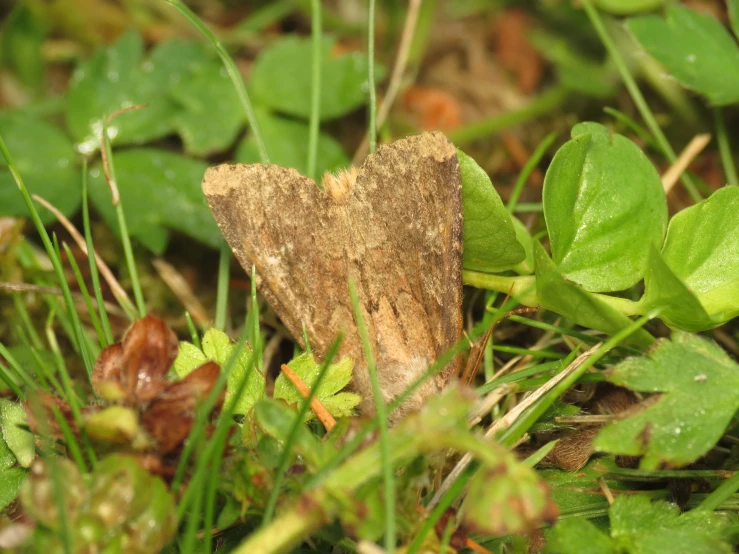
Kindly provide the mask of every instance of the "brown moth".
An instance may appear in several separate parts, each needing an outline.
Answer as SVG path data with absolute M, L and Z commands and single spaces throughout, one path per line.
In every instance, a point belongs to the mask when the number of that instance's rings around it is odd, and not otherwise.
M 353 387 L 365 398 L 360 407 L 364 413 L 373 413 L 372 390 L 348 290 L 348 279 L 354 280 L 370 338 L 385 401 L 390 401 L 418 378 L 432 362 L 462 337 L 462 203 L 459 167 L 454 145 L 440 133 L 427 133 L 382 146 L 357 169 L 323 177 L 323 190 L 295 170 L 272 165 L 222 165 L 206 170 L 202 187 L 218 224 L 238 260 L 248 273 L 255 264 L 258 288 L 298 342 L 303 345 L 303 324 L 312 348 L 319 357 L 325 354 L 340 329 L 345 334 L 338 354 L 355 361 Z M 449 376 L 459 371 L 457 359 L 407 401 L 393 419 L 420 406 L 424 399 L 439 391 Z

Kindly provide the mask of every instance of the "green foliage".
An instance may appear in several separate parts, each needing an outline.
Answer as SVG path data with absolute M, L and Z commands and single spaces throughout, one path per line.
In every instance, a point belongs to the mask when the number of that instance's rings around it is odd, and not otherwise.
M 18 467 L 12 467 L 0 470 L 0 512 L 2 512 L 9 504 L 15 500 L 26 477 L 28 472 L 26 469 Z
M 263 110 L 257 110 L 257 118 L 265 145 L 269 153 L 271 162 L 275 164 L 296 169 L 300 174 L 307 175 L 307 168 L 309 133 L 309 128 L 306 123 L 285 118 Z M 333 171 L 346 166 L 350 163 L 340 143 L 326 133 L 320 133 L 318 141 L 316 175 L 320 176 L 327 171 Z M 251 133 L 240 142 L 235 155 L 235 161 L 241 163 L 258 163 L 260 159 L 259 153 Z
M 641 280 L 651 246 L 661 244 L 667 226 L 667 205 L 659 176 L 649 160 L 634 143 L 596 123 L 580 123 L 573 127 L 571 140 L 557 152 L 547 172 L 543 192 L 543 204 L 554 261 L 563 275 L 592 292 L 624 290 Z
M 739 220 L 736 216 L 739 211 L 739 188 L 728 186 L 718 190 L 707 199 L 676 214 L 670 222 L 662 253 L 665 263 L 691 292 L 696 295 L 701 304 L 714 319 L 715 324 L 722 323 L 739 315 Z
M 534 246 L 534 253 L 536 269 L 536 286 L 538 299 L 542 307 L 561 314 L 582 326 L 600 330 L 610 334 L 614 334 L 631 324 L 631 320 L 625 315 L 607 303 L 602 299 L 585 290 L 577 284 L 566 279 L 559 270 L 538 241 Z M 645 330 L 640 330 L 630 336 L 630 342 L 643 346 L 648 346 L 654 341 Z
M 572 554 L 584 552 L 599 554 L 671 554 L 677 552 L 687 552 L 699 554 L 729 553 L 734 551 L 722 538 L 721 533 L 728 523 L 727 519 L 708 511 L 695 510 L 682 514 L 677 506 L 661 501 L 651 502 L 648 497 L 641 495 L 623 495 L 616 498 L 609 511 L 611 526 L 609 536 L 600 531 L 590 522 L 584 519 L 567 519 L 557 524 L 550 539 L 549 550 L 561 554 Z
M 464 235 L 463 265 L 465 269 L 487 272 L 496 272 L 510 269 L 525 259 L 524 247 L 518 242 L 511 218 L 504 206 L 487 173 L 473 160 L 459 149 L 458 152 L 463 195 Z
M 627 359 L 610 370 L 608 378 L 611 382 L 635 391 L 664 394 L 654 404 L 642 412 L 607 426 L 595 438 L 594 447 L 602 451 L 630 455 L 643 455 L 639 466 L 646 469 L 654 469 L 663 466 L 679 466 L 693 462 L 713 447 L 724 432 L 739 407 L 739 365 L 714 343 L 686 333 L 676 333 L 671 341 L 662 341 L 655 350 L 645 357 Z
M 80 172 L 75 163 L 76 155 L 69 139 L 53 126 L 25 115 L 9 112 L 0 114 L 0 134 L 6 141 L 8 147 L 13 154 L 16 167 L 21 174 L 30 194 L 37 194 L 52 204 L 65 215 L 73 214 L 79 207 L 81 202 L 80 183 Z M 5 161 L 0 158 L 0 216 L 27 216 L 27 208 Z M 56 219 L 46 208 L 39 208 L 39 212 L 44 223 L 48 223 Z M 38 148 L 41 141 L 43 148 Z
M 181 135 L 187 152 L 203 155 L 222 150 L 231 145 L 244 122 L 244 116 L 232 85 L 220 63 L 205 45 L 198 42 L 175 39 L 160 44 L 151 53 L 147 61 L 143 61 L 143 45 L 139 35 L 131 30 L 111 47 L 97 51 L 90 59 L 81 63 L 75 71 L 66 99 L 66 119 L 67 125 L 81 152 L 88 153 L 98 149 L 101 130 L 101 120 L 118 110 L 146 103 L 146 108 L 121 114 L 109 125 L 108 134 L 115 145 L 142 144 L 176 131 Z
M 256 103 L 276 111 L 304 119 L 309 119 L 311 108 L 311 42 L 309 38 L 288 36 L 262 51 L 250 74 L 249 88 Z M 324 38 L 321 47 L 321 81 L 320 114 L 323 121 L 334 119 L 360 107 L 367 102 L 367 56 L 358 52 L 336 55 L 332 51 L 336 42 L 332 39 Z M 375 70 L 378 80 L 382 77 L 381 72 Z
M 359 403 L 361 399 L 356 393 L 339 392 L 348 385 L 352 378 L 353 362 L 350 358 L 343 358 L 338 362 L 329 365 L 326 376 L 316 392 L 316 396 L 334 417 L 346 417 L 354 414 L 354 409 Z M 308 387 L 312 387 L 319 374 L 320 366 L 310 353 L 303 353 L 287 364 L 301 379 Z M 285 400 L 289 404 L 297 405 L 304 401 L 303 397 L 282 372 L 275 381 L 274 397 Z M 316 417 L 314 412 L 308 411 L 308 418 Z
M 35 14 L 29 3 L 17 3 L 11 13 L 7 16 L 0 37 L 0 57 L 4 65 L 13 70 L 23 84 L 37 90 L 43 83 L 46 72 L 46 63 L 42 55 L 41 47 L 47 35 L 47 26 Z
M 599 8 L 610 13 L 617 15 L 628 15 L 653 10 L 663 5 L 666 0 L 594 0 L 594 4 Z
M 626 25 L 642 47 L 652 56 L 665 66 L 668 70 L 681 84 L 706 96 L 712 104 L 721 105 L 733 104 L 739 101 L 739 48 L 735 40 L 720 23 L 709 14 L 702 14 L 675 3 L 669 3 L 666 9 L 667 17 L 663 18 L 656 15 L 649 15 L 630 19 Z
M 13 454 L 21 467 L 29 468 L 35 456 L 35 446 L 34 435 L 27 430 L 28 424 L 26 413 L 24 408 L 19 404 L 6 399 L 0 399 L 0 429 L 4 441 L 9 449 Z
M 21 488 L 21 498 L 25 513 L 37 526 L 31 540 L 34 550 L 28 551 L 64 552 L 60 529 L 64 524 L 70 537 L 74 552 L 126 552 L 141 554 L 160 551 L 172 538 L 177 528 L 173 499 L 165 483 L 139 466 L 135 459 L 127 456 L 112 455 L 99 462 L 92 473 L 83 477 L 69 460 L 61 458 L 54 461 L 56 467 L 33 472 Z M 53 470 L 64 484 L 64 521 L 59 517 L 54 493 Z
M 114 160 L 120 198 L 125 209 L 129 234 L 155 253 L 163 253 L 168 241 L 168 229 L 177 230 L 214 248 L 220 243 L 221 234 L 203 197 L 200 185 L 207 164 L 172 152 L 150 148 L 138 148 L 126 150 L 116 154 Z M 101 164 L 97 164 L 90 170 L 90 198 L 105 221 L 112 229 L 118 232 L 116 212 L 111 200 L 111 195 Z
M 344 358 L 339 362 L 329 365 L 326 376 L 315 395 L 333 416 L 338 418 L 353 415 L 354 409 L 362 399 L 354 393 L 340 392 L 351 381 L 353 364 L 350 358 Z M 175 371 L 181 378 L 207 361 L 212 360 L 224 366 L 234 347 L 227 335 L 221 331 L 211 327 L 205 334 L 202 340 L 202 351 L 189 342 L 181 342 L 179 352 L 174 364 Z M 248 414 L 251 409 L 265 394 L 265 381 L 259 371 L 252 371 L 243 394 L 236 402 L 234 414 Z M 302 380 L 307 386 L 312 387 L 319 374 L 320 366 L 309 353 L 302 353 L 287 364 Z M 289 405 L 299 405 L 305 399 L 282 372 L 275 381 L 273 397 L 284 401 Z M 234 391 L 248 367 L 252 354 L 250 349 L 245 348 L 233 367 L 228 377 L 226 403 L 230 402 Z M 307 416 L 310 420 L 316 416 L 311 409 Z

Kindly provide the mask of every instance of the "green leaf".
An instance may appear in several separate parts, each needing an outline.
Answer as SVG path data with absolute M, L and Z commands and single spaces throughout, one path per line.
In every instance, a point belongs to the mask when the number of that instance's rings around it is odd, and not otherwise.
M 0 472 L 0 512 L 5 509 L 8 505 L 16 499 L 28 472 L 26 469 L 16 467 L 2 470 Z
M 315 395 L 332 415 L 337 418 L 353 415 L 354 409 L 359 403 L 361 399 L 359 395 L 347 392 L 340 392 L 352 379 L 353 361 L 349 358 L 343 358 L 338 362 L 328 366 L 327 373 Z M 301 379 L 308 387 L 312 387 L 320 371 L 320 367 L 310 353 L 303 353 L 287 364 Z M 305 399 L 282 372 L 275 381 L 274 397 L 285 400 L 288 404 L 300 405 Z M 310 409 L 308 415 L 309 419 L 316 416 Z
M 174 371 L 180 379 L 185 378 L 188 374 L 208 361 L 208 357 L 195 345 L 185 341 L 179 343 L 177 356 L 173 364 Z
M 464 231 L 463 265 L 465 269 L 492 273 L 507 270 L 524 260 L 525 254 L 523 246 L 518 242 L 511 218 L 504 206 L 488 175 L 475 161 L 460 150 L 456 150 L 459 160 L 463 197 Z
M 663 341 L 648 356 L 628 359 L 614 367 L 608 374 L 609 381 L 632 390 L 648 393 L 663 393 L 662 397 L 644 411 L 605 427 L 594 440 L 594 447 L 599 450 L 634 456 L 643 455 L 640 465 L 645 469 L 655 469 L 662 466 L 680 466 L 693 462 L 711 449 L 722 435 L 739 407 L 739 365 L 715 344 L 690 334 L 677 332 L 671 341 Z
M 249 84 L 255 102 L 280 112 L 305 119 L 309 118 L 310 113 L 312 78 L 312 60 L 311 39 L 291 35 L 283 38 L 261 52 L 252 69 L 249 79 Z M 337 118 L 365 104 L 367 100 L 367 56 L 359 52 L 338 55 L 332 53 L 335 43 L 334 39 L 324 37 L 321 49 L 321 81 L 320 116 L 323 121 Z M 376 66 L 376 78 L 380 80 L 382 71 Z
M 562 520 L 555 526 L 547 542 L 549 549 L 560 554 L 580 554 L 584 552 L 591 554 L 617 554 L 609 536 L 600 531 L 593 523 L 583 518 L 570 519 Z
M 631 324 L 631 320 L 616 309 L 594 295 L 588 292 L 575 283 L 567 280 L 561 275 L 539 242 L 534 244 L 534 251 L 536 270 L 536 278 L 537 296 L 542 307 L 563 315 L 583 327 L 600 330 L 612 335 Z M 641 346 L 650 346 L 654 340 L 647 332 L 642 329 L 629 336 L 628 342 Z
M 656 9 L 664 4 L 666 0 L 596 0 L 592 3 L 600 9 L 615 15 L 627 15 L 649 11 Z
M 547 171 L 543 191 L 543 205 L 554 260 L 562 274 L 591 292 L 601 292 L 623 290 L 637 283 L 643 276 L 651 245 L 661 245 L 667 223 L 667 206 L 660 178 L 651 163 L 636 145 L 621 135 L 611 133 L 602 125 L 588 122 L 575 125 L 572 130 L 572 139 L 560 148 Z
M 735 37 L 739 38 L 739 0 L 727 0 L 727 4 L 730 23 Z
M 709 554 L 730 553 L 734 550 L 719 537 L 726 524 L 726 519 L 707 511 L 695 510 L 682 514 L 678 506 L 662 501 L 651 502 L 646 495 L 622 495 L 617 497 L 611 506 L 609 512 L 611 523 L 611 536 L 618 552 L 660 554 L 673 554 L 677 552 L 696 554 Z
M 126 150 L 114 155 L 117 183 L 130 234 L 155 253 L 160 254 L 165 250 L 168 239 L 168 229 L 177 230 L 212 247 L 219 245 L 222 236 L 204 199 L 201 189 L 201 183 L 207 164 L 201 161 L 190 159 L 174 153 L 148 148 Z M 111 194 L 100 165 L 91 168 L 90 193 L 92 201 L 108 225 L 118 233 L 117 218 L 111 200 Z
M 669 325 L 688 331 L 696 332 L 712 328 L 721 323 L 715 321 L 708 315 L 698 299 L 672 271 L 665 263 L 658 251 L 653 246 L 650 256 L 645 277 L 645 293 L 640 302 L 642 306 L 641 313 L 648 313 L 653 310 L 659 310 L 659 317 Z
M 567 519 L 559 522 L 554 529 L 548 544 L 551 551 L 561 554 L 577 554 L 584 552 L 595 554 L 613 554 L 617 553 L 640 554 L 659 554 L 690 553 L 705 554 L 733 552 L 732 548 L 719 537 L 727 524 L 727 518 L 707 511 L 695 510 L 682 514 L 677 506 L 663 501 L 651 502 L 646 495 L 621 495 L 616 497 L 609 510 L 610 520 L 610 537 L 586 519 Z
M 257 118 L 265 145 L 270 157 L 271 163 L 285 167 L 293 168 L 303 175 L 307 175 L 307 165 L 309 134 L 309 128 L 307 124 L 277 116 L 263 110 L 257 110 Z M 316 173 L 316 177 L 320 178 L 326 171 L 333 171 L 351 164 L 341 145 L 332 136 L 320 132 L 318 142 Z M 251 133 L 240 142 L 235 155 L 235 161 L 242 163 L 260 163 L 260 156 Z
M 0 399 L 0 429 L 4 440 L 9 448 L 13 453 L 17 460 L 19 465 L 25 468 L 29 468 L 35 457 L 35 446 L 34 435 L 30 432 L 26 430 L 28 423 L 27 416 L 24 408 L 19 404 L 6 399 Z
M 642 47 L 659 62 L 683 85 L 704 95 L 715 105 L 726 105 L 739 101 L 739 49 L 736 42 L 723 26 L 709 14 L 702 14 L 675 3 L 670 3 L 667 7 L 667 19 L 654 15 L 643 16 L 631 19 L 627 22 L 627 27 Z
M 721 323 L 739 315 L 739 217 L 739 188 L 727 186 L 714 192 L 710 197 L 676 214 L 670 222 L 662 254 L 666 264 L 698 298 L 708 314 Z
M 245 122 L 245 115 L 233 85 L 224 68 L 217 63 L 196 65 L 189 73 L 185 73 L 177 86 L 172 87 L 171 97 L 185 109 L 174 116 L 174 125 L 183 140 L 186 152 L 194 155 L 203 156 L 226 149 L 233 143 Z
M 17 460 L 15 456 L 8 446 L 4 438 L 0 432 L 0 471 L 5 470 L 15 465 Z
M 0 117 L 0 132 L 14 160 L 16 166 L 30 194 L 37 194 L 52 204 L 64 214 L 69 216 L 76 212 L 81 202 L 81 177 L 79 169 L 75 165 L 76 155 L 69 139 L 54 127 L 46 123 L 21 114 L 3 113 Z M 29 216 L 26 205 L 3 157 L 0 161 L 0 216 Z M 55 217 L 47 210 L 36 204 L 43 223 L 54 221 Z
M 141 38 L 134 30 L 123 35 L 112 47 L 99 50 L 89 59 L 79 64 L 72 77 L 66 98 L 66 123 L 74 139 L 79 143 L 78 148 L 83 154 L 88 154 L 98 149 L 103 119 L 120 109 L 147 103 L 145 108 L 121 114 L 109 126 L 109 137 L 117 144 L 142 144 L 171 133 L 173 129 L 173 117 L 178 109 L 159 87 L 155 79 L 147 79 L 141 67 L 143 48 Z
M 35 15 L 29 4 L 24 2 L 16 5 L 5 21 L 0 38 L 0 45 L 4 65 L 13 70 L 23 84 L 37 90 L 43 83 L 46 71 L 46 64 L 42 54 L 42 45 L 47 35 L 46 25 Z
M 218 362 L 224 368 L 235 346 L 225 333 L 215 328 L 209 328 L 202 340 L 203 352 L 208 359 Z M 256 367 L 252 367 L 249 377 L 241 396 L 236 402 L 234 409 L 234 414 L 247 414 L 258 400 L 265 395 L 265 379 Z M 239 356 L 231 369 L 227 382 L 226 404 L 231 403 L 234 394 L 250 365 L 252 350 L 245 344 Z

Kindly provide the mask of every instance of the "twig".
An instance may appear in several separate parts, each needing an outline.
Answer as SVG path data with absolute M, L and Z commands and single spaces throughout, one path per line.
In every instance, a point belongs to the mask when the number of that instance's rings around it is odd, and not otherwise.
M 161 258 L 156 258 L 152 262 L 162 280 L 166 283 L 183 305 L 186 311 L 188 311 L 199 325 L 206 325 L 209 319 L 207 311 L 201 302 L 194 294 L 190 286 L 180 272 L 173 266 Z
M 327 431 L 331 429 L 336 425 L 336 421 L 322 403 L 317 396 L 314 395 L 310 404 L 312 409 Z M 283 364 L 280 369 L 305 399 L 310 395 L 310 389 L 300 377 L 285 364 Z
M 671 190 L 694 159 L 707 145 L 711 139 L 711 134 L 699 134 L 693 137 L 693 138 L 678 156 L 662 177 L 662 182 L 665 194 L 669 194 Z
M 598 343 L 589 350 L 579 356 L 566 368 L 551 379 L 504 416 L 493 423 L 485 433 L 485 438 L 493 438 L 501 431 L 507 428 L 521 416 L 521 414 L 576 370 L 601 347 L 601 343 Z M 457 464 L 447 476 L 428 505 L 428 509 L 434 508 L 468 466 L 473 458 L 472 454 L 468 453 L 461 458 Z

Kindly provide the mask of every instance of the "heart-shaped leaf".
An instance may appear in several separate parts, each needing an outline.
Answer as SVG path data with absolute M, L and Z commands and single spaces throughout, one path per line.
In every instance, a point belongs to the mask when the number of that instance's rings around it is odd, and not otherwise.
M 464 233 L 463 264 L 465 269 L 492 273 L 507 270 L 524 260 L 525 256 L 524 248 L 517 239 L 510 215 L 505 208 L 487 173 L 471 158 L 461 151 L 457 150 L 459 162 L 463 196 Z
M 308 119 L 311 111 L 312 67 L 311 38 L 287 36 L 263 51 L 255 63 L 249 78 L 249 85 L 255 101 L 262 105 L 286 114 Z M 359 52 L 344 54 L 334 54 L 335 40 L 325 37 L 321 46 L 321 80 L 320 115 L 322 120 L 334 119 L 363 105 L 367 99 L 367 56 Z M 376 75 L 379 80 L 382 73 L 376 66 Z
M 648 53 L 665 66 L 668 70 L 681 84 L 706 96 L 713 104 L 720 105 L 732 104 L 739 101 L 739 49 L 736 42 L 723 25 L 710 15 L 697 12 L 675 3 L 670 3 L 667 7 L 667 15 L 665 19 L 656 15 L 650 15 L 629 19 L 627 27 L 639 43 Z
M 652 164 L 636 145 L 621 135 L 610 133 L 608 129 L 598 123 L 581 123 L 572 128 L 572 139 L 560 148 L 547 171 L 543 193 L 543 205 L 554 260 L 562 274 L 592 293 L 622 290 L 634 285 L 643 277 L 650 247 L 661 244 L 667 224 L 667 207 L 661 181 Z

